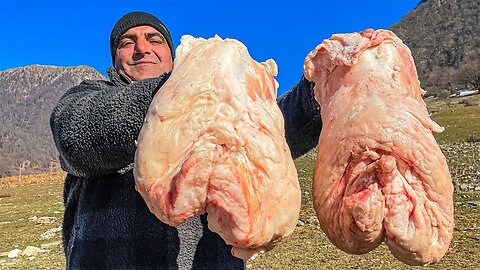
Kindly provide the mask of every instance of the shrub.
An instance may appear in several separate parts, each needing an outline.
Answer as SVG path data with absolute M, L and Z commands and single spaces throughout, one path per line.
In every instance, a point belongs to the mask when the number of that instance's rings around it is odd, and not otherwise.
M 472 135 L 466 138 L 466 142 L 469 143 L 480 142 L 480 137 Z

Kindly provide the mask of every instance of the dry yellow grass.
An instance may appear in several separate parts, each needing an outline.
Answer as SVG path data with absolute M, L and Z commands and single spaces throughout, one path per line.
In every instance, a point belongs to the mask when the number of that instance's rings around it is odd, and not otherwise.
M 54 181 L 63 181 L 64 177 L 65 177 L 66 173 L 62 172 L 55 172 L 57 173 L 49 174 L 26 175 L 24 176 L 13 176 L 0 178 L 0 190 L 20 186 L 24 186 L 33 184 L 37 184 Z

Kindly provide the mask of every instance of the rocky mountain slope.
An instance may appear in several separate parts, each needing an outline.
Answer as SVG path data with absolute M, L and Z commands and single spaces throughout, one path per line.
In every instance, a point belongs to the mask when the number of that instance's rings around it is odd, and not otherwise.
M 394 31 L 405 43 L 411 49 L 423 88 L 428 91 L 428 95 L 436 95 L 445 97 L 459 89 L 480 87 L 480 0 L 422 0 L 416 8 L 403 17 L 401 21 L 391 26 L 390 30 Z
M 2 94 L 0 101 L 0 176 L 16 175 L 49 170 L 52 161 L 57 161 L 58 155 L 51 138 L 49 123 L 50 113 L 57 102 L 66 90 L 86 79 L 101 79 L 105 77 L 94 69 L 86 66 L 68 67 L 62 67 L 33 65 L 25 67 L 10 69 L 0 72 L 0 87 Z

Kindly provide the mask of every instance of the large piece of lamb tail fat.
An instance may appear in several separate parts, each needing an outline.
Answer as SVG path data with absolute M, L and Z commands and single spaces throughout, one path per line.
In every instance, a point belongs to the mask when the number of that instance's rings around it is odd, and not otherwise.
M 454 223 L 453 208 L 453 186 L 445 158 L 431 132 L 442 132 L 442 128 L 430 119 L 426 106 L 422 98 L 424 92 L 420 87 L 414 63 L 409 50 L 392 31 L 368 29 L 360 33 L 336 34 L 316 47 L 305 59 L 304 74 L 307 79 L 315 82 L 315 98 L 320 105 L 323 125 L 319 141 L 313 184 L 314 207 L 323 230 L 334 245 L 348 253 L 361 254 L 371 251 L 385 240 L 393 255 L 402 262 L 412 265 L 427 265 L 439 261 L 445 254 L 452 239 Z
M 208 213 L 208 226 L 232 246 L 232 255 L 246 260 L 286 240 L 293 231 L 297 223 L 301 204 L 300 191 L 296 170 L 285 137 L 283 116 L 276 102 L 277 83 L 273 76 L 277 74 L 277 66 L 272 59 L 260 64 L 251 58 L 245 46 L 237 40 L 229 39 L 224 40 L 217 36 L 207 40 L 184 35 L 177 50 L 172 74 L 153 99 L 138 139 L 134 170 L 136 187 L 152 212 L 164 223 L 175 226 L 195 215 Z

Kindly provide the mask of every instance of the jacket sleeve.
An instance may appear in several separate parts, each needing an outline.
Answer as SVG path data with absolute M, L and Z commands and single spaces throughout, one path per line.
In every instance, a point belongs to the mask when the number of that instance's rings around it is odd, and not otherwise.
M 314 90 L 313 92 L 314 83 L 308 81 L 302 76 L 298 83 L 281 96 L 277 98 L 277 102 L 283 114 L 285 122 L 285 133 L 287 144 L 288 144 L 293 158 L 296 158 L 306 153 L 317 145 L 322 126 L 322 122 L 318 103 L 314 98 Z
M 162 77 L 133 82 L 123 86 L 115 86 L 103 81 L 86 81 L 68 90 L 59 101 L 51 115 L 50 124 L 54 141 L 60 155 L 60 161 L 64 170 L 73 175 L 81 177 L 94 177 L 119 171 L 134 162 L 135 143 L 150 104 L 154 95 L 170 74 L 166 74 Z

